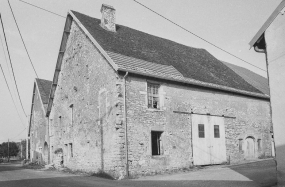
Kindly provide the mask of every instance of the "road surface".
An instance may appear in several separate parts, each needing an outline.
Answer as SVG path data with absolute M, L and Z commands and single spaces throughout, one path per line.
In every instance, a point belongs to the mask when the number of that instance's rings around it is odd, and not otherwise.
M 272 160 L 267 160 L 265 161 L 228 167 L 214 167 L 191 172 L 168 175 L 161 175 L 145 177 L 133 180 L 120 180 L 122 181 L 111 180 L 95 177 L 88 177 L 54 171 L 45 171 L 28 169 L 24 169 L 18 164 L 0 164 L 0 187 L 145 187 L 143 186 L 158 187 L 200 187 L 216 186 L 219 187 L 244 187 L 273 186 L 276 182 L 276 174 L 275 162 Z

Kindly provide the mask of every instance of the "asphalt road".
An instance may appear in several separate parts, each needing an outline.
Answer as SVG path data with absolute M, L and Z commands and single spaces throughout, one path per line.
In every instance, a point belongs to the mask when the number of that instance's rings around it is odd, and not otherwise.
M 0 164 L 0 187 L 98 187 L 142 187 L 146 186 L 155 187 L 193 187 L 206 187 L 210 186 L 225 187 L 229 187 L 242 186 L 247 187 L 272 186 L 276 183 L 275 166 L 275 162 L 271 160 L 236 166 L 226 167 L 215 167 L 204 169 L 198 171 L 169 175 L 161 175 L 146 177 L 134 180 L 120 180 L 122 181 L 111 180 L 95 177 L 87 177 L 53 171 L 44 171 L 27 169 L 23 169 L 20 165 L 14 164 Z

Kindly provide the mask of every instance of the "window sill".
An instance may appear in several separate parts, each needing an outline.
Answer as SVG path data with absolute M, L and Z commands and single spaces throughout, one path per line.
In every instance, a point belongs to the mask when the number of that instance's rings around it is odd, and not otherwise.
M 148 111 L 155 112 L 163 112 L 165 110 L 160 109 L 150 108 L 145 109 Z
M 154 159 L 160 160 L 161 159 L 165 159 L 166 157 L 166 155 L 152 155 L 151 158 Z

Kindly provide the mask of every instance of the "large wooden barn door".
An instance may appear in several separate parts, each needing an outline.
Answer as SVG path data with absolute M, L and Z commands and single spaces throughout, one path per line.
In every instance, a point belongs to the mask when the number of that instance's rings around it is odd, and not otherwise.
M 209 126 L 207 116 L 199 115 L 192 115 L 192 137 L 193 155 L 194 165 L 207 165 L 211 163 L 210 151 L 209 146 L 210 148 L 209 133 Z
M 210 119 L 210 133 L 211 149 L 211 164 L 220 164 L 227 161 L 226 156 L 226 152 L 225 135 L 224 118 L 220 117 L 211 116 Z
M 222 117 L 218 117 L 202 115 L 192 115 L 192 139 L 193 153 L 193 157 L 194 165 L 201 165 L 220 164 L 226 161 L 226 154 L 225 137 L 225 133 L 224 120 Z

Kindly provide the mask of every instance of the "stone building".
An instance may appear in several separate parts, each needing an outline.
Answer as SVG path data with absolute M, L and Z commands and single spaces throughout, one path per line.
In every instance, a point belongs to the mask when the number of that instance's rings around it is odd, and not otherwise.
M 204 49 L 197 49 L 126 27 L 115 23 L 115 9 L 107 5 L 101 5 L 102 19 L 96 19 L 74 11 L 70 11 L 67 16 L 57 61 L 46 114 L 49 122 L 51 162 L 55 162 L 55 150 L 63 149 L 63 165 L 74 170 L 95 171 L 104 171 L 117 178 L 121 177 L 153 174 L 190 167 L 194 165 L 202 165 L 232 163 L 237 163 L 246 159 L 257 159 L 271 156 L 270 113 L 268 89 L 266 79 L 248 70 L 218 60 Z
M 49 95 L 49 94 L 51 87 L 51 81 L 36 78 L 34 83 L 33 92 L 31 111 L 30 116 L 28 133 L 28 137 L 30 140 L 30 159 L 32 162 L 36 162 L 41 164 L 50 162 L 49 161 L 48 134 L 48 121 L 46 117 L 45 118 L 48 101 Z
M 267 71 L 269 79 L 270 95 L 273 128 L 275 145 L 278 176 L 278 186 L 285 186 L 285 138 L 284 134 L 285 130 L 284 120 L 285 112 L 285 86 L 284 88 L 285 80 L 285 64 L 284 62 L 285 58 L 284 54 L 285 50 L 284 36 L 285 32 L 285 1 L 281 1 L 279 5 L 265 22 L 250 42 L 250 47 L 254 47 L 254 51 L 261 53 L 265 53 L 265 57 L 266 61 Z

